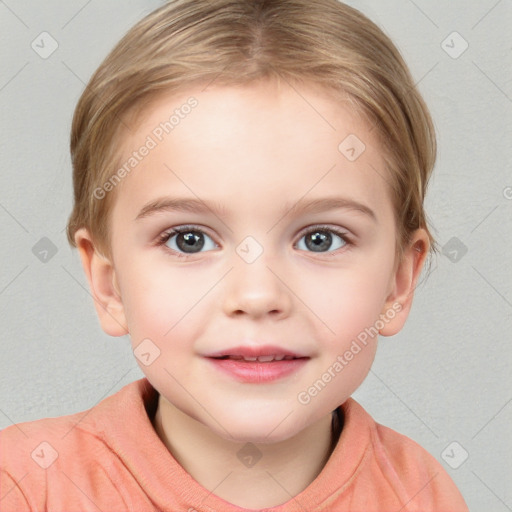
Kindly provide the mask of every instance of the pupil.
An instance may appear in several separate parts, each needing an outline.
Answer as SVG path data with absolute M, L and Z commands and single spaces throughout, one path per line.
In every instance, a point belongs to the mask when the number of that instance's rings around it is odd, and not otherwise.
M 185 252 L 195 252 L 200 251 L 204 245 L 204 239 L 201 235 L 194 232 L 189 232 L 185 233 L 180 233 L 177 238 L 176 242 L 179 248 Z M 193 251 L 190 251 L 190 249 L 197 249 Z

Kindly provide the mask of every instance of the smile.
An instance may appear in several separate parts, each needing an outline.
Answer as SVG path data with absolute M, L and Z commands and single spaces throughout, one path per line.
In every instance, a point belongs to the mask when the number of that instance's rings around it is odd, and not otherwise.
M 299 371 L 309 361 L 310 357 L 276 346 L 265 345 L 267 346 L 240 346 L 206 355 L 206 359 L 213 368 L 232 379 L 243 383 L 262 384 L 284 379 Z
M 250 357 L 252 356 L 231 355 L 223 356 L 215 359 L 221 359 L 223 360 L 228 359 L 240 361 L 253 362 L 267 363 L 275 361 L 290 360 L 297 359 L 296 357 L 288 355 L 281 354 L 279 355 L 274 355 L 256 356 Z

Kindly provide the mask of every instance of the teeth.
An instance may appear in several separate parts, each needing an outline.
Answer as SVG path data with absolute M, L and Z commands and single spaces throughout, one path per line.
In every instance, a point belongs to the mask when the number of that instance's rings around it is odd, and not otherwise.
M 274 360 L 275 356 L 271 355 L 267 355 L 269 356 L 260 356 L 257 358 L 259 362 L 269 362 Z
M 252 357 L 248 356 L 232 355 L 228 356 L 228 358 L 234 360 L 241 360 L 249 362 L 255 362 L 257 361 L 262 363 L 266 363 L 274 361 L 291 360 L 295 358 L 293 356 L 277 355 L 271 355 Z

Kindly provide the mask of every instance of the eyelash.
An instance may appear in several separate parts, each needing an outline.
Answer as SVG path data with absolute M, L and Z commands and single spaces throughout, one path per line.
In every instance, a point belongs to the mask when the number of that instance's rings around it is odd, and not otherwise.
M 172 228 L 171 230 L 163 232 L 158 238 L 156 244 L 158 246 L 164 246 L 169 240 L 172 236 L 182 233 L 185 233 L 193 231 L 202 233 L 207 235 L 204 230 L 197 226 L 191 225 L 187 225 L 176 228 Z M 187 258 L 194 255 L 200 253 L 193 253 L 189 254 L 178 252 L 172 249 L 166 248 L 170 251 L 175 255 L 180 258 Z
M 317 231 L 324 231 L 333 233 L 341 238 L 346 245 L 342 249 L 354 244 L 347 232 L 340 229 L 323 225 L 315 225 L 308 228 L 300 233 L 299 240 L 303 238 L 304 236 Z M 197 226 L 191 225 L 185 225 L 163 232 L 158 238 L 156 242 L 156 246 L 163 246 L 175 235 L 183 233 L 187 233 L 193 231 L 202 233 L 209 236 L 204 230 Z M 167 249 L 180 258 L 187 258 L 201 253 L 192 253 L 188 254 L 179 252 L 169 248 Z M 334 251 L 320 252 L 315 254 L 321 254 L 328 257 L 334 256 L 340 249 Z M 314 251 L 307 251 L 314 253 Z

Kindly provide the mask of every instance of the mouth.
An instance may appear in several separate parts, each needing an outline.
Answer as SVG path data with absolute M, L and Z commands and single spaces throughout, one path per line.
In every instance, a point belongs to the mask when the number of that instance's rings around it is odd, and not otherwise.
M 228 359 L 232 360 L 250 362 L 269 363 L 275 361 L 289 360 L 300 359 L 305 359 L 302 357 L 297 357 L 288 355 L 280 354 L 276 354 L 274 355 L 252 356 L 232 355 L 228 355 L 217 357 L 213 357 L 213 359 L 225 360 Z
M 214 367 L 233 378 L 241 382 L 248 383 L 265 383 L 284 378 L 300 370 L 311 357 L 278 347 L 268 346 L 253 347 L 247 346 L 245 347 L 236 347 L 207 355 L 206 358 L 212 363 Z
M 280 347 L 271 345 L 263 345 L 259 346 L 240 346 L 227 349 L 208 354 L 205 356 L 210 358 L 224 360 L 229 359 L 242 361 L 266 363 L 276 361 L 299 359 L 310 358 L 303 354 Z

